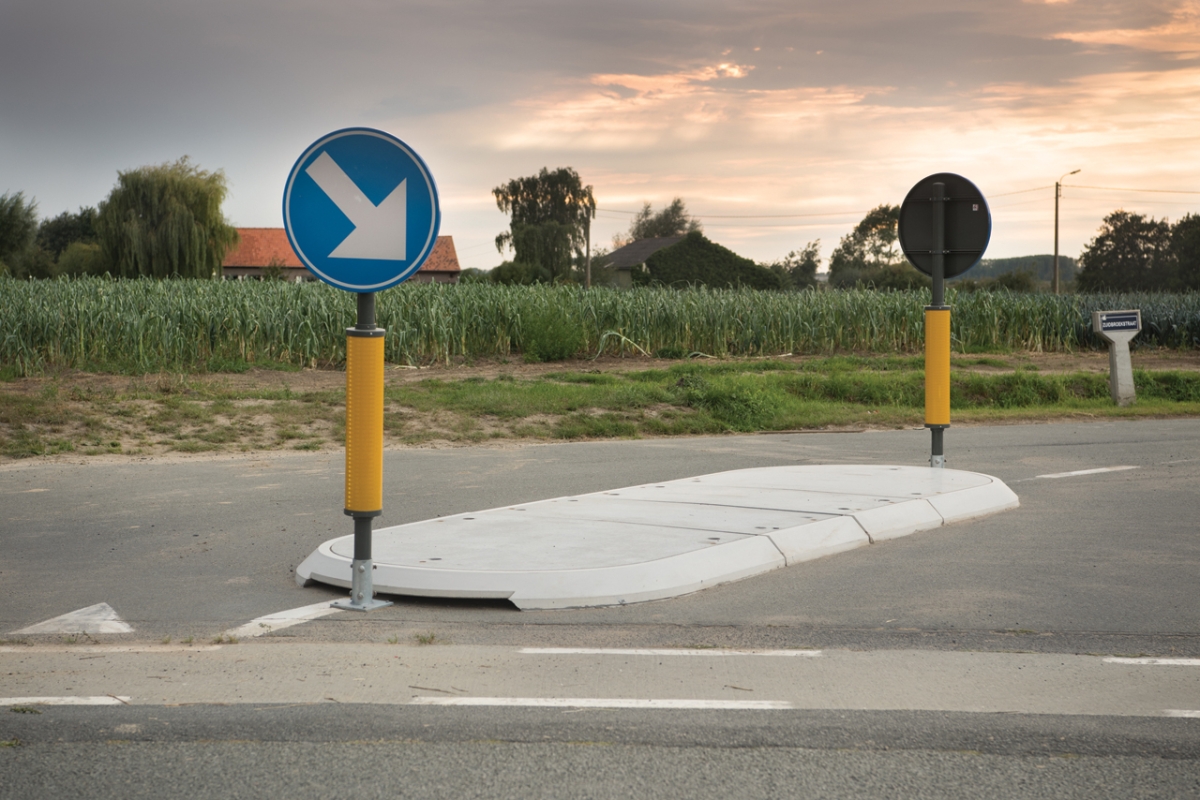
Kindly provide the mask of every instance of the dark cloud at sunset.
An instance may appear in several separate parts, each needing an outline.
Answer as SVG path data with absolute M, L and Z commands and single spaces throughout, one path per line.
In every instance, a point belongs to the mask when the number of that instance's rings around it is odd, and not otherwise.
M 430 164 L 444 197 L 443 232 L 454 235 L 465 265 L 487 268 L 501 260 L 491 240 L 507 223 L 490 196 L 492 186 L 543 167 L 574 166 L 595 189 L 602 209 L 593 240 L 605 243 L 643 202 L 683 197 L 714 239 L 755 259 L 770 260 L 820 237 L 826 254 L 869 207 L 900 200 L 915 181 L 934 171 L 956 171 L 973 179 L 991 199 L 996 226 L 989 255 L 1008 256 L 1050 251 L 1053 181 L 1073 168 L 1077 185 L 1200 192 L 1200 2 L 866 2 L 837 4 L 786 2 L 336 2 L 120 0 L 6 0 L 0 7 L 0 192 L 24 190 L 47 216 L 102 200 L 122 169 L 191 155 L 202 167 L 225 169 L 233 190 L 225 211 L 238 226 L 280 226 L 280 199 L 287 170 L 306 145 L 330 130 L 351 125 L 382 127 L 408 141 Z M 1200 196 L 1068 187 L 1064 193 L 1063 252 L 1077 254 L 1107 212 L 1119 207 L 1172 218 L 1200 208 Z

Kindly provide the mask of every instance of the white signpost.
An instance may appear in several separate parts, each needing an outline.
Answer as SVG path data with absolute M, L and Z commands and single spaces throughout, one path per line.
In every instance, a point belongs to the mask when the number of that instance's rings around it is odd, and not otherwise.
M 1093 330 L 1109 343 L 1110 369 L 1110 391 L 1114 403 L 1120 406 L 1131 405 L 1135 399 L 1135 393 L 1129 344 L 1142 328 L 1140 310 L 1120 310 L 1116 311 L 1093 311 Z

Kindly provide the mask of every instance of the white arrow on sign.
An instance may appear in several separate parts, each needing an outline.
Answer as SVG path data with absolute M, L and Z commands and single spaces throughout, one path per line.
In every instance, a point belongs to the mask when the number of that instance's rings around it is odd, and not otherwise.
M 406 178 L 377 206 L 372 203 L 327 152 L 323 152 L 305 171 L 355 226 L 354 230 L 329 254 L 330 258 L 388 260 L 406 260 Z

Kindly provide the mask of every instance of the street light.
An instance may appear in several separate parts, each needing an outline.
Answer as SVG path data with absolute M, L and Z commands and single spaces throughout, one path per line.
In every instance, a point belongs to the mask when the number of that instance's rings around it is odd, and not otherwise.
M 1061 182 L 1065 177 L 1079 173 L 1082 169 L 1076 169 L 1060 177 L 1055 185 L 1055 220 L 1054 241 L 1053 274 L 1052 284 L 1053 292 L 1056 295 L 1060 293 L 1059 275 L 1059 199 L 1061 196 Z

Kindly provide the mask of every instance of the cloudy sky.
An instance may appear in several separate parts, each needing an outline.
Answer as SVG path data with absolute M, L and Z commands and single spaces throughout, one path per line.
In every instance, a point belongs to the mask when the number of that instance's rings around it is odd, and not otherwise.
M 825 257 L 867 210 L 882 202 L 899 203 L 913 183 L 932 172 L 959 172 L 982 188 L 994 212 L 991 258 L 1050 252 L 1053 245 L 1053 183 L 1069 170 L 1062 206 L 1062 253 L 1076 256 L 1107 213 L 1119 207 L 1170 219 L 1200 210 L 1200 0 L 953 0 L 778 1 L 440 0 L 0 0 L 0 193 L 20 190 L 37 199 L 43 217 L 101 201 L 122 170 L 190 155 L 201 167 L 225 170 L 231 189 L 225 213 L 237 226 L 281 226 L 281 198 L 287 172 L 306 146 L 330 130 L 359 124 L 385 129 L 409 143 L 428 162 L 442 193 L 443 233 L 453 235 L 464 266 L 490 268 L 501 261 L 492 239 L 508 225 L 489 192 L 494 186 L 545 167 L 573 166 L 594 189 L 601 210 L 593 229 L 593 243 L 607 244 L 645 200 L 660 205 L 680 195 L 714 240 L 756 260 L 770 261 L 819 237 Z

